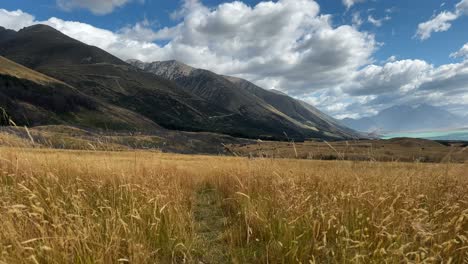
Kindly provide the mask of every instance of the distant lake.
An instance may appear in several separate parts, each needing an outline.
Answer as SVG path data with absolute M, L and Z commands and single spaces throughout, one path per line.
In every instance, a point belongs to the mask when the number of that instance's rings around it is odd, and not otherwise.
M 411 132 L 392 133 L 386 134 L 381 138 L 388 139 L 402 137 L 415 138 L 419 138 L 435 140 L 459 140 L 468 141 L 468 128 L 464 128 L 466 129 L 461 129 L 438 131 Z

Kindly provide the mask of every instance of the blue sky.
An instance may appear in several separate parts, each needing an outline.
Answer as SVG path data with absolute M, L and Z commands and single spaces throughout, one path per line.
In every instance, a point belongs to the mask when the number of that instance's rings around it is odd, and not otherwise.
M 337 117 L 370 115 L 384 108 L 397 104 L 429 103 L 440 106 L 461 115 L 468 112 L 468 76 L 464 75 L 468 69 L 468 47 L 465 55 L 463 48 L 468 42 L 468 0 L 398 0 L 394 1 L 378 0 L 275 0 L 270 4 L 257 0 L 245 0 L 235 6 L 232 1 L 212 0 L 187 0 L 183 1 L 165 0 L 102 0 L 103 6 L 96 7 L 96 0 L 17 0 L 0 2 L 0 9 L 4 10 L 4 18 L 0 13 L 0 26 L 15 28 L 14 19 L 23 19 L 18 25 L 26 25 L 44 22 L 79 40 L 102 48 L 124 59 L 135 58 L 146 60 L 178 59 L 195 66 L 248 79 L 263 87 L 278 89 L 314 104 L 325 111 Z M 259 16 L 269 19 L 284 19 L 283 23 L 276 26 L 281 33 L 275 36 L 242 36 L 251 29 L 244 25 L 250 22 L 259 27 L 252 29 L 252 33 L 271 30 L 272 34 L 276 34 L 275 29 L 259 22 Z M 266 53 L 263 41 L 279 42 L 277 51 L 269 47 Z M 252 43 L 243 47 L 230 43 L 228 38 Z M 301 41 L 307 51 L 302 54 L 296 48 Z M 426 21 L 426 36 L 418 27 Z M 290 33 L 281 30 L 288 30 L 288 24 L 295 24 Z M 290 49 L 291 53 L 281 54 L 281 49 Z M 12 15 L 15 10 L 21 10 L 21 15 Z M 108 44 L 104 37 L 116 40 Z M 237 21 L 240 16 L 245 17 L 245 21 Z M 232 29 L 231 25 L 237 25 L 238 30 Z M 350 48 L 345 52 L 348 40 Z M 59 21 L 50 21 L 53 16 Z M 175 11 L 180 14 L 174 19 Z M 72 20 L 81 24 L 71 24 Z M 282 63 L 288 66 L 277 66 Z

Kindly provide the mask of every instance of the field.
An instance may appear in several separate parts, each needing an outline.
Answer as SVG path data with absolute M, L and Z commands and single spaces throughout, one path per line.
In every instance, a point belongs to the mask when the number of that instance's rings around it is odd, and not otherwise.
M 468 164 L 447 162 L 438 164 L 361 161 L 314 161 L 310 160 L 203 156 L 169 154 L 141 151 L 95 151 L 0 147 L 0 263 L 249 263 L 468 263 Z
M 320 142 L 308 141 L 298 143 L 286 142 L 259 141 L 254 143 L 234 144 L 230 144 L 226 146 L 229 151 L 235 155 L 242 156 L 258 157 L 281 158 L 293 158 L 323 160 L 345 160 L 368 161 L 388 161 L 437 163 L 444 162 L 463 162 L 468 161 L 468 142 L 447 141 L 443 142 L 439 142 L 422 139 L 400 138 L 385 140 L 358 140 L 354 141 Z
M 303 142 L 290 142 L 266 141 L 236 138 L 224 135 L 212 133 L 173 131 L 164 129 L 152 134 L 129 132 L 92 131 L 69 126 L 58 125 L 27 127 L 0 127 L 0 146 L 87 150 L 119 151 L 138 150 L 185 154 L 196 154 L 225 155 L 247 157 L 280 158 L 322 160 L 336 160 L 408 162 L 421 162 L 430 163 L 451 162 L 462 163 L 468 161 L 468 142 L 439 142 L 421 139 L 401 138 L 386 140 L 359 140 L 328 142 L 309 141 Z

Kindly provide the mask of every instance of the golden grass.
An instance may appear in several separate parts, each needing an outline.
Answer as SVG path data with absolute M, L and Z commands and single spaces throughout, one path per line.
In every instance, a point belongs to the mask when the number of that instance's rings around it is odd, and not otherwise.
M 4 146 L 25 147 L 31 147 L 35 144 L 30 140 L 27 140 L 19 137 L 13 134 L 6 133 L 4 132 L 0 132 L 0 146 Z
M 282 142 L 264 141 L 253 144 L 232 144 L 227 146 L 230 151 L 238 155 L 245 156 L 280 158 L 296 158 L 326 160 L 350 160 L 373 161 L 391 161 L 414 162 L 463 162 L 468 161 L 468 149 L 465 143 L 453 144 L 449 147 L 435 141 L 420 139 L 400 138 L 402 139 L 380 140 L 371 140 L 349 141 L 325 142 L 309 141 L 297 143 L 291 142 Z
M 101 152 L 14 148 L 0 148 L 0 263 L 192 263 L 352 263 L 462 263 L 468 259 L 468 165 L 460 164 L 384 163 L 370 162 L 251 159 L 224 157 L 176 155 L 146 152 Z

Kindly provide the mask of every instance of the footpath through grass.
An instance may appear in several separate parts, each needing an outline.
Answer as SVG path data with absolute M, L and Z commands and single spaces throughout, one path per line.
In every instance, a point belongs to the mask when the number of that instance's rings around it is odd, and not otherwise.
M 204 183 L 196 192 L 193 213 L 196 227 L 195 228 L 196 235 L 198 238 L 198 243 L 201 250 L 198 257 L 200 263 L 230 263 L 231 261 L 229 250 L 225 236 L 226 227 L 228 223 L 228 220 L 225 216 L 222 207 L 222 198 L 216 189 L 209 183 Z

